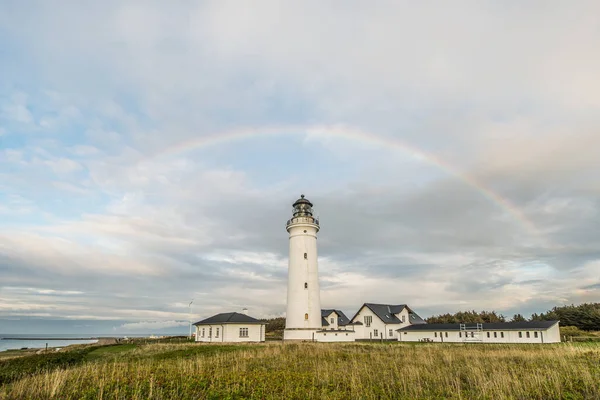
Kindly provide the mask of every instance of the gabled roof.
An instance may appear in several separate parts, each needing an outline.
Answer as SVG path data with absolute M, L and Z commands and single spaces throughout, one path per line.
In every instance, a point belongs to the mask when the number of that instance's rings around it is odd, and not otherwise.
M 338 326 L 343 326 L 347 325 L 351 322 L 350 321 L 347 317 L 341 310 L 335 309 L 322 309 L 321 312 L 322 318 L 326 318 L 327 317 L 332 313 L 336 313 L 338 316 Z M 329 323 L 328 322 L 327 325 L 323 325 L 328 327 Z
M 231 312 L 229 313 L 224 313 L 218 314 L 195 323 L 194 325 L 199 325 L 222 324 L 240 323 L 247 324 L 266 324 L 258 320 L 247 315 L 235 312 Z
M 492 330 L 533 330 L 548 329 L 560 321 L 522 321 L 520 322 L 488 323 L 483 323 L 481 328 L 485 331 Z M 398 329 L 398 331 L 460 331 L 460 324 L 449 324 L 438 323 L 434 324 L 427 324 L 411 325 Z M 464 325 L 466 329 L 471 331 L 478 328 L 476 323 L 468 323 Z
M 405 308 L 408 310 L 409 316 L 409 322 L 412 324 L 425 324 L 425 321 L 413 311 L 405 304 L 396 305 L 392 305 L 369 303 L 364 303 L 359 309 L 357 313 L 353 316 L 351 320 L 353 320 L 364 307 L 368 308 L 382 321 L 387 324 L 399 324 L 403 322 L 394 315 L 402 312 Z

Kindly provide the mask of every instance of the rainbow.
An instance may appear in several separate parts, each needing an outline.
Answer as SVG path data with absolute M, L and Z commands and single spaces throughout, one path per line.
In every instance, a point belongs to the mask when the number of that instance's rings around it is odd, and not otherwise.
M 343 139 L 369 143 L 385 147 L 398 149 L 418 159 L 426 162 L 444 171 L 448 174 L 458 179 L 477 191 L 486 198 L 511 215 L 531 234 L 539 236 L 539 232 L 531 220 L 526 217 L 523 212 L 508 200 L 497 193 L 472 176 L 460 172 L 459 170 L 433 154 L 419 149 L 403 141 L 396 138 L 385 137 L 365 132 L 355 128 L 340 125 L 322 126 L 288 126 L 248 127 L 240 128 L 202 136 L 170 146 L 150 156 L 143 159 L 143 161 L 148 161 L 153 159 L 176 155 L 196 149 L 200 149 L 219 144 L 253 137 L 290 135 L 294 134 L 323 135 L 338 137 Z

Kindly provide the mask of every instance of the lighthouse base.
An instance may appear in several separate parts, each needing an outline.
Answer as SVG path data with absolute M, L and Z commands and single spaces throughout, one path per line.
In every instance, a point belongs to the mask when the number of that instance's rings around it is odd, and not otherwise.
M 317 333 L 321 328 L 317 329 L 307 328 L 292 328 L 290 329 L 285 329 L 284 332 L 284 338 L 283 336 L 284 341 L 317 341 Z

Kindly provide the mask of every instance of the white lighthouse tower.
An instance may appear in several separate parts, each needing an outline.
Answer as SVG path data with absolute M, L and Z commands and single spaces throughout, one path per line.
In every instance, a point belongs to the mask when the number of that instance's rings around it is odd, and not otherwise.
M 317 256 L 317 234 L 320 228 L 318 220 L 313 216 L 312 203 L 302 195 L 293 205 L 293 216 L 287 223 L 286 228 L 289 234 L 289 256 L 286 325 L 284 333 L 284 340 L 312 340 L 315 332 L 322 329 Z

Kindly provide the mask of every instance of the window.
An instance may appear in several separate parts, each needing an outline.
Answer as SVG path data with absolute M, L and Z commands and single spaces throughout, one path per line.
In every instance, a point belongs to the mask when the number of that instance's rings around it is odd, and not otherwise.
M 504 332 L 500 332 L 501 338 L 504 338 Z
M 391 329 L 389 329 L 389 336 L 392 337 L 393 337 L 393 330 Z
M 437 337 L 437 332 L 434 332 L 434 337 Z
M 308 320 L 308 313 L 305 313 L 305 320 Z
M 497 339 L 497 332 L 495 332 L 493 334 L 495 339 L 496 337 Z
M 530 338 L 530 333 L 528 330 L 526 333 L 526 337 L 529 338 Z
M 374 329 L 373 333 L 374 337 L 378 337 L 378 330 L 376 329 Z
M 330 318 L 330 323 L 334 324 L 332 323 L 334 323 L 334 318 Z
M 490 332 L 487 332 L 487 337 L 490 338 Z
M 212 336 L 212 327 L 209 327 L 209 332 L 208 337 L 211 338 Z
M 304 253 L 304 259 L 307 259 L 307 253 Z
M 215 338 L 218 338 L 219 336 L 219 328 L 216 328 Z
M 474 332 L 471 332 L 471 338 L 475 337 L 474 336 Z
M 370 327 L 370 326 L 372 322 L 372 316 L 365 316 L 364 319 L 365 325 L 366 327 Z
M 522 338 L 522 332 L 519 332 L 519 336 L 518 334 L 519 338 Z
M 404 315 L 402 315 L 402 319 L 401 319 L 404 324 L 405 320 L 406 316 Z
M 205 328 L 202 328 L 202 332 L 201 337 L 205 337 Z
M 304 288 L 307 289 L 308 288 L 308 284 L 306 281 L 304 284 Z
M 445 336 L 447 339 L 448 335 L 448 332 L 445 332 Z
M 534 332 L 534 338 L 538 338 L 538 332 L 536 332 L 538 331 Z
M 459 332 L 459 338 L 462 338 L 462 332 Z
M 239 336 L 244 338 L 249 337 L 248 330 L 248 328 L 240 328 L 239 331 Z

